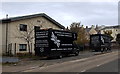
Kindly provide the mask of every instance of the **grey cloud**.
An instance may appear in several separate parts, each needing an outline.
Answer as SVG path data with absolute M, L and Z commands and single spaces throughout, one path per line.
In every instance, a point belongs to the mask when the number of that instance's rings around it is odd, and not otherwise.
M 51 3 L 43 2 L 25 2 L 15 3 L 12 2 L 8 3 L 2 3 L 2 11 L 7 14 L 7 13 L 11 15 L 11 16 L 20 15 L 32 14 L 39 13 L 45 13 L 49 15 L 51 17 L 63 25 L 66 26 L 70 25 L 73 22 L 80 22 L 81 20 L 82 24 L 87 25 L 97 24 L 101 25 L 105 24 L 106 25 L 112 25 L 117 24 L 118 20 L 117 21 L 118 17 L 117 19 L 118 13 L 117 15 L 118 11 L 118 6 L 117 4 L 119 3 L 111 2 L 66 2 L 68 3 L 64 2 L 49 2 Z

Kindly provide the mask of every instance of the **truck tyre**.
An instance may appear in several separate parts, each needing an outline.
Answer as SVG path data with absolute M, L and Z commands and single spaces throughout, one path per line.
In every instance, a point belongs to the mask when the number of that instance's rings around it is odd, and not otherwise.
M 64 57 L 61 55 L 59 55 L 58 58 L 61 59 Z
M 77 50 L 75 53 L 75 56 L 78 56 L 79 54 L 79 52 Z
M 105 52 L 104 51 L 104 48 L 101 48 L 101 53 Z

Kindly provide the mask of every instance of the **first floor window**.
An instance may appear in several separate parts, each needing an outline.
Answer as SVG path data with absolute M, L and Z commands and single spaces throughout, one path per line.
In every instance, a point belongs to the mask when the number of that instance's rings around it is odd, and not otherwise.
M 27 49 L 27 44 L 19 44 L 19 51 L 26 51 Z
M 24 24 L 20 24 L 20 31 L 27 31 L 27 25 Z

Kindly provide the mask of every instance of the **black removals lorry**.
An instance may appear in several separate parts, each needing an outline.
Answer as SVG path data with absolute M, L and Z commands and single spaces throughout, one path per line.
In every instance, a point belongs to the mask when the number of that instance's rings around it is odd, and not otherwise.
M 95 35 L 90 35 L 90 49 L 91 47 L 92 51 L 97 51 L 95 52 L 99 51 L 97 52 L 101 51 L 99 52 L 110 51 L 111 49 L 111 43 L 112 37 L 104 34 L 93 34 Z
M 77 40 L 77 34 L 75 33 L 61 30 L 47 29 L 42 29 L 38 30 L 40 29 L 35 29 L 35 53 L 37 56 L 41 56 L 44 57 L 42 56 L 49 57 L 57 57 L 61 58 L 65 55 L 73 54 L 78 55 L 79 53 L 79 48 L 78 50 L 76 43 L 75 45 L 74 41 Z

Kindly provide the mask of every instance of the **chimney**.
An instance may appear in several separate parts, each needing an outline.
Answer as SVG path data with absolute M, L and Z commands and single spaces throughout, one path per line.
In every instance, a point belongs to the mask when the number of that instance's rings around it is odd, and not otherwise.
M 86 26 L 86 29 L 88 29 L 88 26 Z
M 96 25 L 96 29 L 98 29 L 98 25 Z
M 84 27 L 84 25 L 80 26 L 83 27 Z
M 6 14 L 6 19 L 8 19 L 8 14 Z
M 94 28 L 94 25 L 92 25 L 91 28 Z

